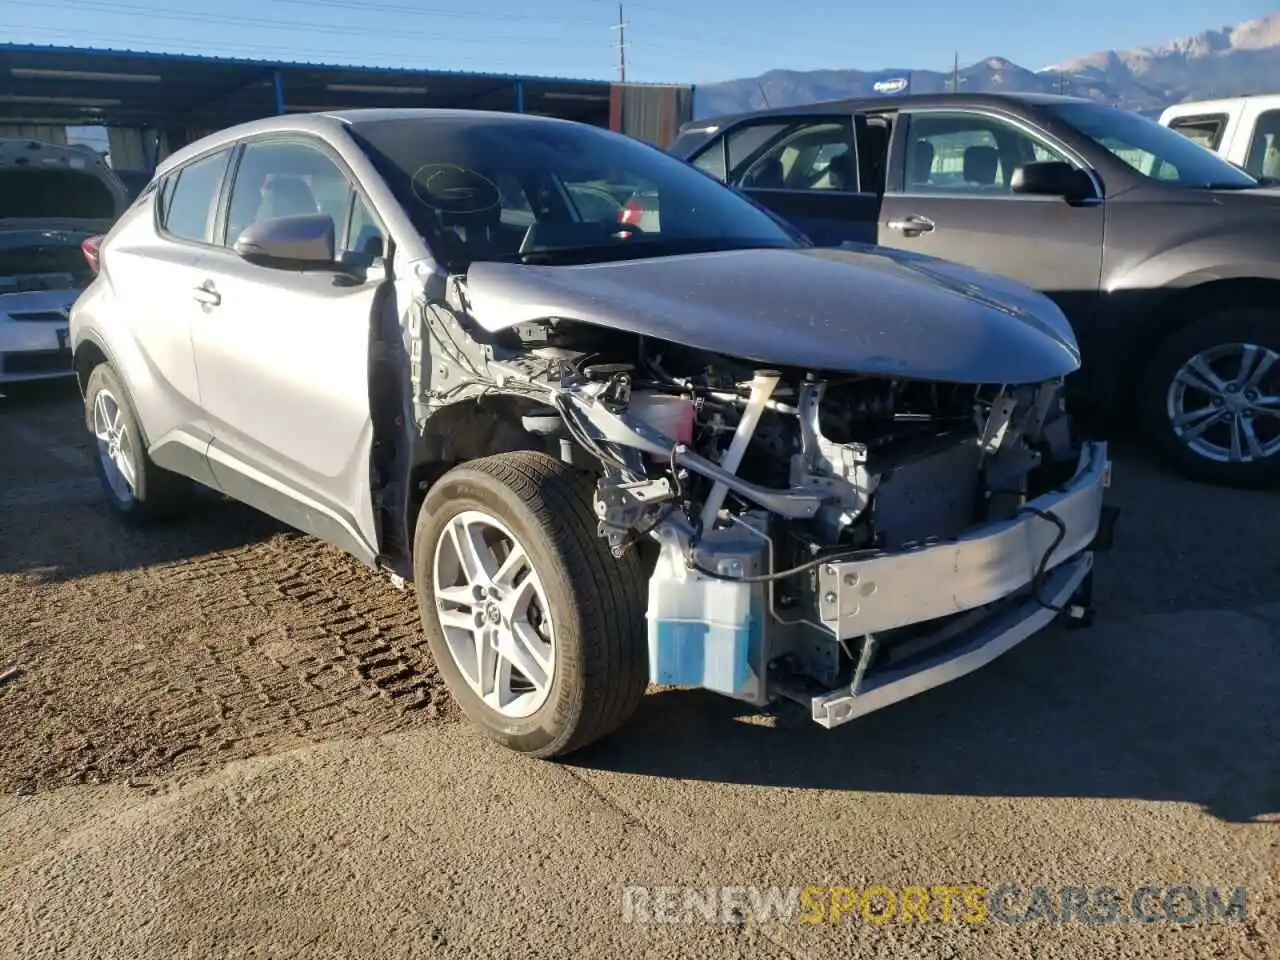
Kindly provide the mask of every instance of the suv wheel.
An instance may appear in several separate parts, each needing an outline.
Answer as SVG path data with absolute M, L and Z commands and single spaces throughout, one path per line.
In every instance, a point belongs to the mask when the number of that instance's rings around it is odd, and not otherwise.
M 1146 371 L 1140 399 L 1140 411 L 1146 431 L 1162 452 L 1187 476 L 1212 483 L 1254 488 L 1280 480 L 1280 315 L 1261 309 L 1231 309 L 1205 315 L 1176 333 L 1158 347 Z
M 156 466 L 148 456 L 136 417 L 126 393 L 113 369 L 106 363 L 94 368 L 87 381 L 85 395 L 85 420 L 96 444 L 95 467 L 109 504 L 121 516 L 127 520 L 140 523 L 167 516 L 183 501 L 190 490 L 190 480 Z
M 464 714 L 492 738 L 517 752 L 541 758 L 561 757 L 616 730 L 635 710 L 648 683 L 644 624 L 646 579 L 635 552 L 614 559 L 597 530 L 591 477 L 541 453 L 517 452 L 480 459 L 450 470 L 429 491 L 417 520 L 414 549 L 414 577 L 423 628 L 437 666 Z

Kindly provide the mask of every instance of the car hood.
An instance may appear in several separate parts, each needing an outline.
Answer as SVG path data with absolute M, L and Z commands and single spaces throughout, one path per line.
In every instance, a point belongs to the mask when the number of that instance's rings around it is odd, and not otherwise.
M 817 370 L 964 383 L 1032 383 L 1065 375 L 1079 368 L 1079 351 L 1070 325 L 1052 300 L 1015 282 L 933 258 L 867 246 L 848 246 L 837 249 L 751 249 L 570 266 L 539 266 L 489 262 L 473 263 L 466 276 L 472 318 L 490 332 L 549 318 L 579 321 L 768 364 Z

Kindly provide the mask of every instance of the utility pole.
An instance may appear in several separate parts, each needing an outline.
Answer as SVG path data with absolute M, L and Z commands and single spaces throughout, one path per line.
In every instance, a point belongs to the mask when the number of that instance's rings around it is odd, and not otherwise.
M 952 93 L 958 93 L 959 74 L 958 55 L 958 49 L 954 53 L 953 72 L 951 90 Z
M 618 32 L 619 78 L 619 83 L 626 83 L 626 49 L 625 32 L 626 22 L 624 18 L 624 3 L 619 0 L 618 7 L 618 19 L 615 28 Z

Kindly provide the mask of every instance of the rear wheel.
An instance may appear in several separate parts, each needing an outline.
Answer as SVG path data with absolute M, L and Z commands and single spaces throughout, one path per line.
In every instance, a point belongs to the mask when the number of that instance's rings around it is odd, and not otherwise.
M 1141 390 L 1140 411 L 1145 431 L 1162 453 L 1187 476 L 1210 483 L 1254 488 L 1280 481 L 1280 314 L 1260 309 L 1232 309 L 1209 314 L 1184 327 L 1158 347 L 1147 368 Z
M 428 493 L 416 523 L 414 577 L 424 631 L 435 660 L 455 700 L 469 719 L 494 739 L 517 752 L 540 758 L 561 757 L 615 731 L 634 711 L 648 683 L 644 627 L 645 575 L 634 553 L 617 560 L 597 533 L 590 477 L 542 453 L 516 452 L 477 460 L 450 470 Z
M 156 466 L 148 455 L 138 421 L 119 378 L 109 364 L 104 363 L 94 369 L 87 380 L 85 394 L 86 421 L 96 443 L 94 464 L 109 504 L 118 515 L 132 523 L 143 523 L 170 516 L 185 502 L 191 491 L 191 480 Z

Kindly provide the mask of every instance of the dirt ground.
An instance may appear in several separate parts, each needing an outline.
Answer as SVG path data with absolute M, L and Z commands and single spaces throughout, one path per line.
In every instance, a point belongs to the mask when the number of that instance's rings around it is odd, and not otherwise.
M 193 517 L 157 530 L 129 531 L 104 510 L 92 473 L 90 441 L 80 422 L 73 390 L 29 389 L 0 402 L 0 676 L 9 676 L 0 687 L 0 792 L 30 793 L 70 784 L 126 781 L 143 787 L 153 779 L 322 739 L 356 738 L 433 723 L 451 716 L 451 708 L 421 639 L 413 597 L 339 552 L 237 504 L 211 498 Z
M 156 529 L 133 531 L 116 521 L 101 500 L 73 384 L 12 389 L 0 406 L 0 678 L 0 792 L 32 793 L 66 785 L 125 781 L 143 788 L 157 778 L 193 773 L 240 758 L 273 753 L 303 743 L 388 733 L 458 719 L 421 638 L 413 595 L 335 550 L 238 504 L 210 496 L 191 517 Z M 1116 499 L 1124 506 L 1117 553 L 1100 559 L 1098 603 L 1105 617 L 1280 601 L 1280 496 L 1184 485 L 1143 460 L 1122 455 Z
M 1112 500 L 1122 508 L 1115 551 L 1098 558 L 1098 620 L 1092 631 L 1046 632 L 974 675 L 831 732 L 785 714 L 763 718 L 724 698 L 687 691 L 652 691 L 627 729 L 567 764 L 532 763 L 488 743 L 458 719 L 420 638 L 413 598 L 341 554 L 242 507 L 212 498 L 181 523 L 141 534 L 121 526 L 101 501 L 74 390 L 45 388 L 0 398 L 0 957 L 164 958 L 269 956 L 644 957 L 924 957 L 951 960 L 1094 960 L 1280 957 L 1280 491 L 1247 493 L 1182 483 L 1123 444 L 1117 450 Z M 1250 891 L 1244 921 L 1214 927 L 930 924 L 628 926 L 620 921 L 618 892 L 626 886 L 974 883 L 990 884 L 1211 884 Z

